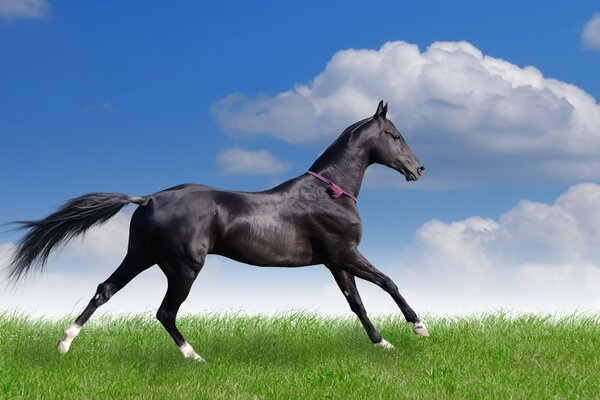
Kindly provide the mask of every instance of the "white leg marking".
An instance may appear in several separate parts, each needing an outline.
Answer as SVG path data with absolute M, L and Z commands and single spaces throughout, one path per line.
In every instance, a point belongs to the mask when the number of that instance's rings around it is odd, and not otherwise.
M 374 344 L 375 347 L 386 349 L 394 349 L 395 347 L 384 339 L 382 338 L 383 339 L 379 342 Z
M 179 347 L 185 359 L 190 359 L 196 362 L 201 362 L 205 361 L 202 357 L 195 352 L 191 345 L 190 345 L 186 342 L 181 346 Z
M 71 324 L 65 332 L 64 338 L 58 342 L 58 350 L 62 355 L 68 352 L 72 341 L 79 333 L 82 327 L 75 324 Z
M 414 333 L 418 336 L 429 336 L 428 327 L 427 329 L 426 325 L 420 322 L 415 322 L 417 323 L 413 323 L 412 329 Z

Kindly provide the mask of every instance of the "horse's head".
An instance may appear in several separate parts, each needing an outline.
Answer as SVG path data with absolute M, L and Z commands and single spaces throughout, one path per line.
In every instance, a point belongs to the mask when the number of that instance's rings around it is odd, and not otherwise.
M 398 171 L 404 175 L 407 181 L 414 181 L 419 179 L 423 174 L 425 168 L 415 156 L 398 130 L 391 121 L 386 118 L 387 110 L 387 105 L 381 101 L 373 118 L 373 122 L 377 124 L 378 128 L 371 131 L 376 135 L 371 146 L 370 160 L 374 163 L 382 164 Z

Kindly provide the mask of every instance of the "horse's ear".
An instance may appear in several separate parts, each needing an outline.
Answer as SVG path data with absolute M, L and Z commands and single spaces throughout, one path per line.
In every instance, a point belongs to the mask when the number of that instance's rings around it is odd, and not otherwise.
M 377 112 L 376 110 L 375 117 L 381 117 L 385 120 L 388 108 L 387 102 L 384 106 L 384 102 L 382 101 L 380 101 L 378 105 Z

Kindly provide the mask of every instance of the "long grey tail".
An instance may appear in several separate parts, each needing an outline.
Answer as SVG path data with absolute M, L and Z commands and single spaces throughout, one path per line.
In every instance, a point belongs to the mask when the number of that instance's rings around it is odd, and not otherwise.
M 126 205 L 132 203 L 144 206 L 148 203 L 149 198 L 145 197 L 130 196 L 118 193 L 89 193 L 68 201 L 54 213 L 41 220 L 33 221 L 16 221 L 18 228 L 26 231 L 25 235 L 18 241 L 8 268 L 8 278 L 15 282 L 26 276 L 33 268 L 42 271 L 52 250 L 60 244 L 65 243 L 84 232 L 94 225 L 105 223 Z

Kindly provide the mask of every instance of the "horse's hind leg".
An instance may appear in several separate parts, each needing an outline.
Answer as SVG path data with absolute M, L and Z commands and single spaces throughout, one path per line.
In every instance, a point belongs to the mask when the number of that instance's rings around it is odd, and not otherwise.
M 180 307 L 187 297 L 194 281 L 203 266 L 203 262 L 199 263 L 179 263 L 175 266 L 159 264 L 167 276 L 168 280 L 168 287 L 167 292 L 156 314 L 157 318 L 161 323 L 173 339 L 185 358 L 195 361 L 205 361 L 202 357 L 196 353 L 190 344 L 186 341 L 176 325 L 176 317 Z
M 154 263 L 142 262 L 138 259 L 128 254 L 114 273 L 105 281 L 98 286 L 96 293 L 82 313 L 76 319 L 66 330 L 63 339 L 58 342 L 58 351 L 63 354 L 68 352 L 72 341 L 79 333 L 83 326 L 96 310 L 99 307 L 108 301 L 111 297 L 128 283 L 141 272 L 150 267 Z
M 374 327 L 368 317 L 356 285 L 355 278 L 352 274 L 339 269 L 330 268 L 331 271 L 340 289 L 348 302 L 351 309 L 358 317 L 369 337 L 376 347 L 392 348 L 395 347 L 385 340 Z

